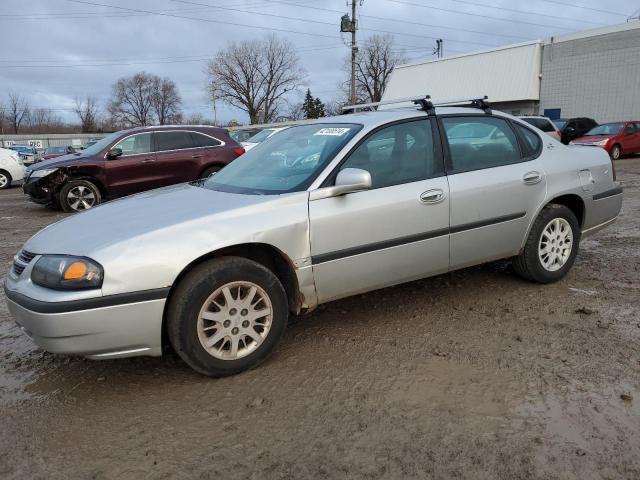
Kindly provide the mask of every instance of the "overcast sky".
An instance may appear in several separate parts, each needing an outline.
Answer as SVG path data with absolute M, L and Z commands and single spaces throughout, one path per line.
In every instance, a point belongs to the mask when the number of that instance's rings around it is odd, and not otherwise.
M 182 96 L 185 113 L 198 112 L 213 119 L 212 107 L 205 95 L 205 68 L 207 59 L 230 42 L 261 37 L 272 30 L 294 42 L 308 75 L 301 89 L 308 87 L 325 102 L 338 98 L 337 87 L 343 76 L 341 68 L 348 51 L 348 37 L 339 33 L 340 16 L 348 11 L 345 0 L 88 0 L 0 0 L 0 102 L 6 101 L 6 92 L 16 92 L 26 97 L 32 108 L 47 107 L 68 121 L 76 121 L 71 111 L 75 96 L 95 95 L 103 108 L 109 98 L 112 84 L 119 78 L 142 70 L 174 79 Z M 436 38 L 443 38 L 445 56 L 469 52 L 624 22 L 640 5 L 632 0 L 433 0 L 365 0 L 359 8 L 359 40 L 381 31 L 394 34 L 396 44 L 413 60 L 430 58 Z M 220 104 L 217 118 L 224 122 L 236 117 L 241 122 L 247 119 L 241 111 Z

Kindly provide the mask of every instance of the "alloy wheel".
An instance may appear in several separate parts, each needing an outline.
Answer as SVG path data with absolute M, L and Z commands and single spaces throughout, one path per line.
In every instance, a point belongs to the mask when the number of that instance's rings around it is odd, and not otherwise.
M 228 283 L 215 290 L 207 299 L 201 309 L 198 318 L 197 329 L 198 337 L 203 348 L 213 357 L 224 360 L 235 360 L 247 356 L 258 348 L 268 336 L 272 322 L 273 308 L 270 298 L 260 286 L 248 281 L 241 281 Z
M 568 221 L 563 218 L 553 218 L 545 227 L 540 238 L 538 249 L 538 255 L 541 263 L 544 268 L 549 271 L 556 271 L 562 268 L 570 257 L 573 245 L 573 232 L 571 226 Z
M 74 210 L 86 210 L 92 208 L 96 202 L 96 195 L 91 189 L 83 185 L 79 185 L 68 191 L 67 200 L 70 207 Z

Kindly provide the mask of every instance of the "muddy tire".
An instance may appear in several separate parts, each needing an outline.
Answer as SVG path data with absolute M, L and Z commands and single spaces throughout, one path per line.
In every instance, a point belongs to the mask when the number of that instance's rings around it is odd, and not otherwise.
M 257 366 L 269 356 L 279 342 L 286 328 L 288 319 L 288 303 L 284 288 L 274 273 L 257 262 L 239 257 L 223 257 L 208 261 L 196 267 L 183 278 L 171 294 L 167 314 L 167 334 L 173 348 L 184 361 L 196 371 L 204 375 L 216 377 L 232 375 Z
M 59 192 L 57 205 L 65 212 L 77 212 L 87 210 L 101 203 L 101 196 L 99 188 L 93 183 L 87 180 L 82 179 L 80 180 L 74 180 L 70 181 L 63 186 Z
M 12 183 L 12 179 L 11 175 L 7 172 L 3 170 L 0 170 L 0 190 L 10 188 Z
M 513 266 L 516 273 L 523 278 L 530 281 L 541 283 L 551 283 L 562 279 L 572 267 L 578 251 L 581 232 L 577 218 L 570 209 L 562 205 L 550 204 L 545 207 L 538 216 L 533 225 L 524 248 L 520 255 L 513 259 Z

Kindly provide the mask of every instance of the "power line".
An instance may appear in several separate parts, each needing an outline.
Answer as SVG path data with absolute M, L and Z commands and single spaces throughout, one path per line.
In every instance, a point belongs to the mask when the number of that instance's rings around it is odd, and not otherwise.
M 607 25 L 603 23 L 565 17 L 554 15 L 544 14 L 532 11 L 521 10 L 509 8 L 464 0 L 452 0 L 453 2 L 462 4 L 503 11 L 528 15 L 533 15 L 550 18 L 573 21 L 574 22 L 579 22 L 601 26 Z
M 564 27 L 554 25 L 542 24 L 538 23 L 493 16 L 474 13 L 466 12 L 438 7 L 430 5 L 423 4 L 402 0 L 387 0 L 387 1 L 399 4 L 407 5 L 452 13 L 468 16 L 483 18 L 500 21 L 511 23 L 516 23 L 541 27 L 546 28 L 553 28 L 570 31 L 574 30 L 574 28 Z M 66 0 L 71 1 L 73 0 Z
M 544 2 L 577 8 L 594 11 L 602 13 L 606 13 L 614 15 L 623 16 L 628 16 L 625 14 L 617 12 L 613 12 L 608 10 L 599 9 L 586 6 L 567 2 L 563 2 L 555 0 L 539 0 Z

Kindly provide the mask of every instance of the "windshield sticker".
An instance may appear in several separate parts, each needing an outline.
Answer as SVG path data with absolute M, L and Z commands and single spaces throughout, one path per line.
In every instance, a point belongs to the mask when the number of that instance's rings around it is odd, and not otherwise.
M 350 130 L 350 128 L 349 128 L 327 127 L 329 128 L 323 128 L 318 131 L 319 132 L 314 133 L 314 135 L 325 136 L 341 136 Z

